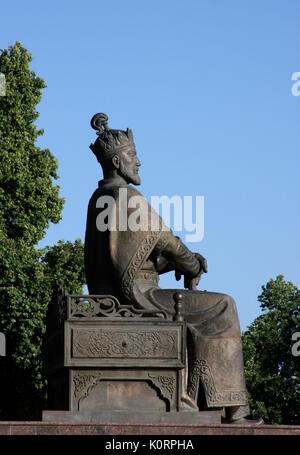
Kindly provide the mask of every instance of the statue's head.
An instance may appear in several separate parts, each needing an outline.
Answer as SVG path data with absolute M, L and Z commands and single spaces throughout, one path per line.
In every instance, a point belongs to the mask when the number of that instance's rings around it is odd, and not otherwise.
M 140 163 L 137 157 L 132 131 L 128 127 L 126 131 L 120 130 L 113 130 L 108 127 L 108 116 L 102 113 L 98 113 L 93 116 L 91 120 L 91 125 L 93 129 L 97 130 L 98 137 L 95 142 L 96 143 L 90 145 L 90 149 L 92 150 L 102 167 L 104 175 L 105 176 L 109 174 L 109 172 L 114 171 L 126 180 L 127 183 L 132 183 L 138 186 L 141 182 L 138 174 L 138 170 Z

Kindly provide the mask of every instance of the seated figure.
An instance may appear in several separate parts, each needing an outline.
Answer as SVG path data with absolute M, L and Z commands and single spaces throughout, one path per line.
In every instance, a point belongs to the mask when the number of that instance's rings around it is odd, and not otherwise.
M 96 114 L 91 121 L 92 127 L 97 130 L 98 139 L 90 147 L 102 167 L 104 177 L 90 199 L 88 210 L 85 243 L 85 266 L 89 294 L 108 294 L 117 297 L 119 301 L 142 311 L 147 315 L 155 314 L 168 320 L 173 320 L 175 314 L 174 289 L 161 289 L 158 284 L 158 275 L 174 270 L 177 278 L 183 275 L 186 289 L 182 291 L 182 314 L 187 324 L 188 332 L 187 338 L 189 365 L 185 396 L 187 407 L 197 409 L 199 389 L 205 396 L 207 409 L 218 409 L 223 408 L 226 421 L 244 423 L 249 412 L 247 393 L 245 383 L 240 328 L 235 302 L 230 296 L 218 293 L 196 290 L 201 274 L 207 272 L 206 260 L 199 254 L 191 252 L 172 232 L 133 185 L 140 185 L 140 178 L 138 172 L 140 162 L 137 156 L 131 130 L 113 130 L 108 127 L 108 117 L 104 114 Z M 136 228 L 138 220 L 141 228 Z M 139 207 L 137 217 L 137 202 Z

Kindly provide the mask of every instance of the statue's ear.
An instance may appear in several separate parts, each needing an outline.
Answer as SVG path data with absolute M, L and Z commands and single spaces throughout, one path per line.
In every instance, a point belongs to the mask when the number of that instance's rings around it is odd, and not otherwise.
M 120 165 L 120 160 L 118 155 L 114 155 L 112 158 L 112 162 L 116 169 L 118 169 Z

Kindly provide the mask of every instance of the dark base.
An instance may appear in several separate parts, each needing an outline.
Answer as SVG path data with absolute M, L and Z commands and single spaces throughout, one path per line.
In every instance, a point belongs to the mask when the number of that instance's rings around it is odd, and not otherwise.
M 62 422 L 23 422 L 0 422 L 0 435 L 66 435 L 105 435 L 109 436 L 134 435 L 157 435 L 161 436 L 176 435 L 190 436 L 205 435 L 209 436 L 220 435 L 228 435 L 233 436 L 237 435 L 256 436 L 278 435 L 284 436 L 291 435 L 300 436 L 300 426 L 284 425 L 270 425 L 250 426 L 222 424 L 206 424 L 206 425 L 174 423 L 132 423 L 122 424 L 102 422 L 100 423 L 86 423 Z

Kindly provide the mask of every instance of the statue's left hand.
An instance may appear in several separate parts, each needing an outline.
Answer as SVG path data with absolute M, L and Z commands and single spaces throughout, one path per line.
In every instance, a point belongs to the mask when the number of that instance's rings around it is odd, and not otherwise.
M 202 273 L 207 273 L 207 262 L 206 260 L 201 254 L 197 253 L 192 253 L 193 255 L 198 261 L 200 265 L 199 271 L 197 275 L 198 276 L 196 276 L 192 278 L 189 276 L 185 275 L 184 278 L 184 287 L 187 289 L 192 290 L 196 290 L 196 288 L 200 281 Z M 175 277 L 178 282 L 181 279 L 182 273 L 178 270 L 175 269 Z
M 201 277 L 201 275 L 199 275 L 196 277 L 191 279 L 191 278 L 185 276 L 184 279 L 184 287 L 187 289 L 192 290 L 196 290 L 196 288 L 200 281 Z
M 192 278 L 185 276 L 184 279 L 184 287 L 187 289 L 192 290 L 196 290 L 196 288 L 199 283 L 200 282 L 202 273 L 207 273 L 207 262 L 205 258 L 201 255 L 198 253 L 193 253 L 193 254 L 199 262 L 200 266 L 200 268 L 197 276 L 193 278 Z
M 207 273 L 207 261 L 201 254 L 197 253 L 193 253 L 193 254 L 198 260 L 200 264 L 200 269 L 199 274 L 201 275 L 203 273 Z

